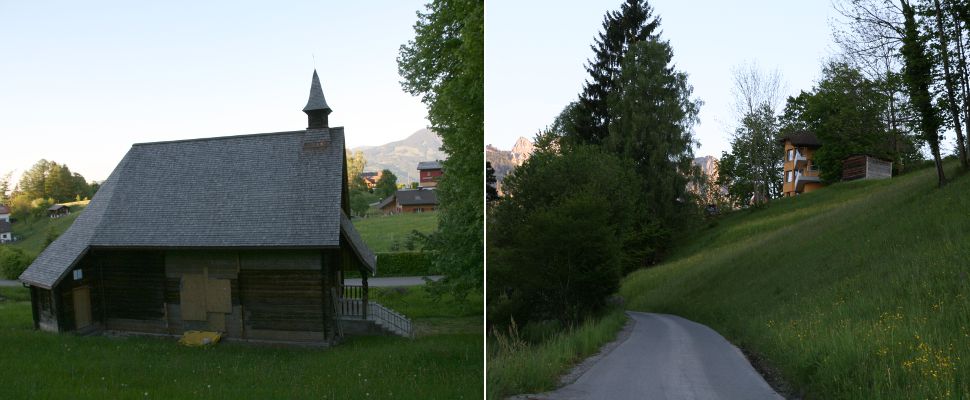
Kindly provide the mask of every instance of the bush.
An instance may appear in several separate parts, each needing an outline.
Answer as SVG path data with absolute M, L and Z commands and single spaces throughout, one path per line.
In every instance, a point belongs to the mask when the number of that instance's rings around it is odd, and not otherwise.
M 429 236 L 417 230 L 412 230 L 405 238 L 396 240 L 391 244 L 390 249 L 392 251 L 419 251 L 424 249 L 426 244 L 429 242 Z
M 527 326 L 529 322 L 556 320 L 566 327 L 575 325 L 605 309 L 607 298 L 617 290 L 623 273 L 641 265 L 651 252 L 651 246 L 662 233 L 642 205 L 646 203 L 633 164 L 596 148 L 579 146 L 563 154 L 539 152 L 505 179 L 506 196 L 500 200 L 489 220 L 489 255 L 488 294 L 490 323 L 505 325 L 514 320 Z
M 378 276 L 421 276 L 430 275 L 432 262 L 430 252 L 386 252 L 377 254 L 377 264 Z
M 7 246 L 0 246 L 0 275 L 5 279 L 17 279 L 23 273 L 33 260 L 27 253 L 20 249 Z

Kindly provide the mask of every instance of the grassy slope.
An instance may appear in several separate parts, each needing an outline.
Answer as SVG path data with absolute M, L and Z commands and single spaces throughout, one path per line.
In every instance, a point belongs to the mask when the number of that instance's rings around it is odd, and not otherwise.
M 33 257 L 37 256 L 44 247 L 49 230 L 53 229 L 54 232 L 59 235 L 66 231 L 83 210 L 87 206 L 76 204 L 72 206 L 72 213 L 64 217 L 55 219 L 47 218 L 28 219 L 27 221 L 13 223 L 12 226 L 13 235 L 22 239 L 10 245 L 24 250 Z
M 970 249 L 970 176 L 962 176 L 942 189 L 936 189 L 934 170 L 926 169 L 887 181 L 842 183 L 801 197 L 777 201 L 767 210 L 732 214 L 687 244 L 665 264 L 628 275 L 621 289 L 630 309 L 677 314 L 709 325 L 737 344 L 763 356 L 791 382 L 814 398 L 865 399 L 892 399 L 970 397 L 970 309 L 970 284 L 967 261 Z M 955 171 L 952 162 L 947 170 L 951 176 Z
M 390 337 L 359 337 L 330 349 L 280 348 L 227 343 L 210 348 L 187 348 L 177 345 L 173 339 L 85 337 L 33 331 L 29 304 L 23 288 L 0 288 L 0 296 L 8 298 L 0 303 L 0 341 L 6 351 L 0 351 L 0 366 L 18 366 L 0 369 L 0 398 L 308 398 L 331 399 L 363 398 L 412 399 L 482 399 L 482 365 L 481 304 L 475 309 L 440 308 L 435 314 L 426 310 L 430 300 L 416 289 L 409 301 L 394 303 L 400 311 L 436 315 L 438 319 L 453 321 L 451 333 L 426 333 L 413 340 Z
M 382 252 L 391 251 L 391 247 L 395 241 L 403 242 L 413 230 L 417 230 L 428 235 L 437 229 L 437 212 L 426 212 L 424 213 L 405 213 L 388 216 L 376 216 L 360 219 L 354 219 L 354 225 L 370 248 L 376 252 Z

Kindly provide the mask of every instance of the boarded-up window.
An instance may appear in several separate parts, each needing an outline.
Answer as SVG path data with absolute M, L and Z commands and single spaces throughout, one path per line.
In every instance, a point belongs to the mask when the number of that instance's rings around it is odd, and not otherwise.
M 232 313 L 230 280 L 226 279 L 207 279 L 201 274 L 184 274 L 181 279 L 180 298 L 180 308 L 182 319 L 192 321 L 212 321 L 211 313 Z
M 232 311 L 230 279 L 210 279 L 207 280 L 206 295 L 206 312 L 231 313 Z
M 202 274 L 184 274 L 181 279 L 180 298 L 180 306 L 181 316 L 183 320 L 196 321 L 206 321 L 207 317 L 205 301 L 206 301 L 205 278 Z

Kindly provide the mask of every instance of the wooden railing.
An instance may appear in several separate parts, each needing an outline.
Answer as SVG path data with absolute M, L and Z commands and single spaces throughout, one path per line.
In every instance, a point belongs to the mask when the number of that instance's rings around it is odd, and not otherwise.
M 355 318 L 364 319 L 377 322 L 393 331 L 407 337 L 412 337 L 413 334 L 411 321 L 407 317 L 376 302 L 368 302 L 365 308 L 363 301 L 359 299 L 340 299 L 340 315 L 345 318 Z M 366 317 L 364 312 L 366 309 Z
M 343 317 L 351 317 L 364 318 L 364 309 L 363 302 L 358 299 L 340 299 L 340 315 Z
M 362 299 L 364 293 L 363 286 L 355 285 L 343 285 L 343 294 L 342 299 Z
M 375 321 L 388 328 L 395 331 L 404 336 L 411 337 L 413 336 L 411 321 L 406 316 L 375 302 L 368 300 L 367 291 L 363 286 L 344 285 L 342 296 L 339 300 L 339 311 L 341 316 L 345 318 L 357 318 Z
M 373 320 L 382 321 L 385 326 L 393 327 L 400 335 L 407 337 L 413 337 L 413 334 L 411 322 L 407 317 L 395 311 L 385 307 L 378 303 L 374 302 L 368 302 L 368 318 Z

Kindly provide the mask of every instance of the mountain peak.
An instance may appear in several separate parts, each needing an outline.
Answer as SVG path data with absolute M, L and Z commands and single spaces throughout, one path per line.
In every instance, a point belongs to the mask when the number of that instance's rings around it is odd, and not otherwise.
M 535 149 L 534 144 L 529 140 L 520 136 L 511 150 L 511 154 L 512 162 L 518 166 L 522 165 L 531 155 Z

